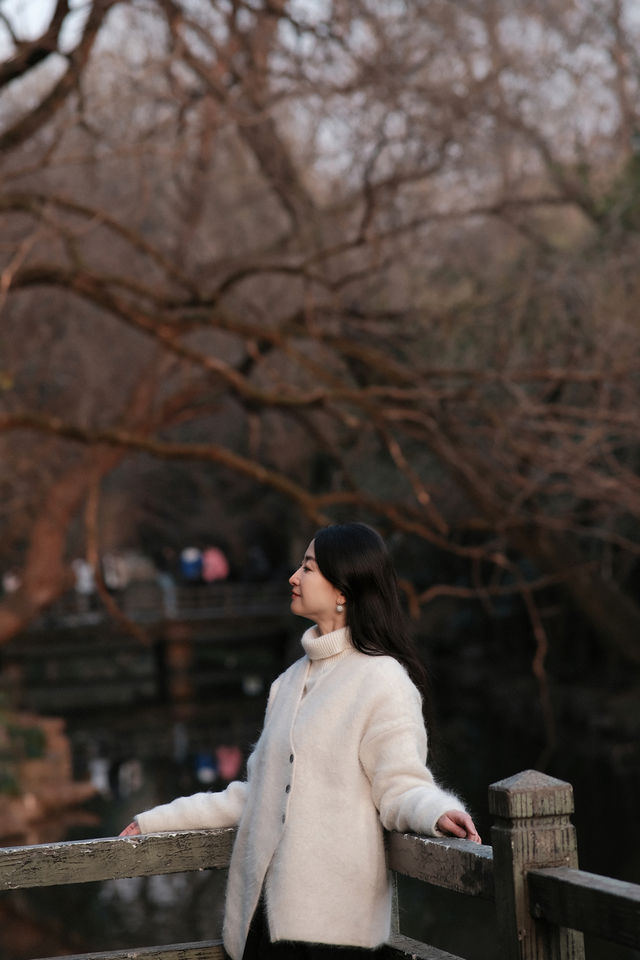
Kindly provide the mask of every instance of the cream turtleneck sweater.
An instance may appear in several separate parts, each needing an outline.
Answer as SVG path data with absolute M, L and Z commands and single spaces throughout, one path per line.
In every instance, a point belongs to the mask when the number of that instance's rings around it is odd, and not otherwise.
M 137 816 L 141 832 L 239 825 L 229 871 L 223 936 L 231 960 L 241 960 L 251 918 L 264 888 L 271 940 L 293 940 L 371 947 L 384 943 L 390 934 L 391 886 L 385 859 L 383 828 L 435 835 L 438 818 L 449 809 L 464 809 L 458 798 L 438 787 L 426 765 L 426 738 L 419 693 L 402 666 L 389 656 L 367 656 L 354 649 L 347 628 L 323 636 L 312 626 L 301 639 L 306 654 L 275 681 L 270 692 L 263 732 L 249 759 L 247 782 L 232 782 L 225 791 L 184 797 Z
M 317 626 L 313 626 L 303 635 L 302 642 L 303 649 L 311 662 L 307 673 L 303 696 L 307 695 L 319 679 L 329 673 L 339 661 L 349 654 L 353 648 L 351 642 L 348 628 L 343 628 L 325 635 L 320 634 Z

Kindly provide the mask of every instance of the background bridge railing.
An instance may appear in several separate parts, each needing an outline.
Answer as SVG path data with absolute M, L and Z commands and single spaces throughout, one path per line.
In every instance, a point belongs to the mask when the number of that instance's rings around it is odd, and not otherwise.
M 103 607 L 77 612 L 75 596 L 64 598 L 28 629 L 3 646 L 0 685 L 9 702 L 28 711 L 57 714 L 147 702 L 187 699 L 231 691 L 253 694 L 260 692 L 299 655 L 299 626 L 289 609 L 291 592 L 281 582 L 249 583 L 236 582 L 178 586 L 169 604 L 157 583 L 140 581 L 131 585 L 116 601 L 120 609 L 142 632 L 145 640 L 124 633 Z
M 116 604 L 129 619 L 139 624 L 152 624 L 167 621 L 213 620 L 229 617 L 280 616 L 289 611 L 291 590 L 285 577 L 281 580 L 260 582 L 222 581 L 206 584 L 191 584 L 155 579 L 133 581 L 113 596 Z M 32 623 L 30 629 L 37 629 L 44 624 L 48 629 L 65 628 L 82 628 L 112 619 L 96 592 L 88 599 L 70 591 L 51 604 L 42 615 Z
M 505 960 L 584 960 L 583 932 L 640 949 L 640 886 L 587 873 L 578 869 L 575 831 L 568 818 L 573 809 L 572 786 L 534 771 L 526 771 L 489 787 L 489 806 L 497 821 L 492 829 L 492 846 L 477 846 L 465 841 L 393 833 L 388 835 L 388 862 L 393 871 L 472 897 L 480 897 L 495 904 L 500 939 L 490 957 Z M 168 833 L 0 849 L 0 890 L 5 890 L 227 867 L 235 834 L 232 829 Z M 219 940 L 159 946 L 85 955 L 74 960 L 137 960 L 222 960 L 224 953 Z M 444 951 L 403 936 L 396 929 L 386 948 L 386 958 L 412 958 L 424 960 L 462 960 Z

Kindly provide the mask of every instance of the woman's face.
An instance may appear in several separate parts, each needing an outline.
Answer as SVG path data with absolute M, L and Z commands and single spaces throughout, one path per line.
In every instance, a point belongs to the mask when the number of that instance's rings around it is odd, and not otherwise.
M 289 582 L 292 587 L 291 612 L 310 619 L 320 623 L 335 617 L 337 603 L 344 602 L 341 592 L 323 576 L 318 567 L 315 558 L 314 540 L 310 542 L 301 565 L 290 578 Z

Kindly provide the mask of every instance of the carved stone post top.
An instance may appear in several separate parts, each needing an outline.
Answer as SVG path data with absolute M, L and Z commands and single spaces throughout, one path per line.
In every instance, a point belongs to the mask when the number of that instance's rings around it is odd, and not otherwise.
M 489 786 L 489 809 L 492 815 L 507 819 L 520 819 L 540 817 L 570 815 L 574 810 L 572 784 L 557 779 L 535 770 L 526 770 Z

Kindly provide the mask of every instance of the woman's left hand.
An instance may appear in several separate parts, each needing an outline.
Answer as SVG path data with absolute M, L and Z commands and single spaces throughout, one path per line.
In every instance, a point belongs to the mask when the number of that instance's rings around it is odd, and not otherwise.
M 481 843 L 481 839 L 470 816 L 462 810 L 449 810 L 439 818 L 436 825 L 438 830 L 445 834 L 450 835 L 469 840 L 476 843 Z

